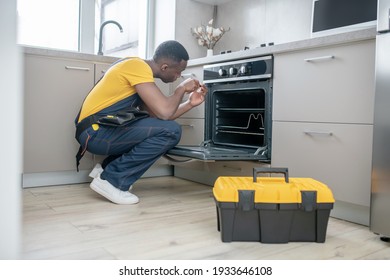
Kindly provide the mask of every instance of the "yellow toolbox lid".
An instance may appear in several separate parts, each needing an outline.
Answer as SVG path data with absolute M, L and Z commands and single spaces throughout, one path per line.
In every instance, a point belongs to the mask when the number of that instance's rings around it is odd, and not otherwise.
M 317 203 L 334 203 L 334 198 L 331 190 L 324 184 L 311 178 L 290 178 L 289 180 L 279 177 L 257 177 L 255 183 L 252 177 L 222 177 L 217 178 L 217 179 L 214 185 L 213 192 L 215 199 L 220 202 L 239 202 L 239 197 L 238 190 L 254 190 L 255 192 L 254 203 L 302 203 L 302 198 L 301 191 L 317 191 Z

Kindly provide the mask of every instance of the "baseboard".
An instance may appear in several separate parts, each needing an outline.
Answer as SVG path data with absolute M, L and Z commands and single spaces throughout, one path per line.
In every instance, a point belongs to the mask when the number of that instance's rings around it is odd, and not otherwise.
M 370 209 L 369 206 L 363 206 L 341 201 L 336 201 L 330 215 L 332 217 L 344 220 L 363 225 L 368 226 L 369 224 Z M 189 180 L 208 185 L 213 186 L 216 179 L 217 179 L 218 175 L 206 171 L 183 168 L 179 166 L 175 166 L 174 172 L 174 176 L 184 179 Z
M 22 187 L 24 188 L 39 187 L 46 186 L 63 185 L 74 184 L 87 183 L 91 182 L 91 178 L 88 175 L 91 170 L 80 170 L 79 172 L 73 171 L 48 172 L 34 173 L 26 173 L 22 174 Z M 173 176 L 173 167 L 169 165 L 159 165 L 157 166 L 153 166 L 141 177 L 144 178 L 164 176 Z
M 330 215 L 332 217 L 341 219 L 355 223 L 367 226 L 369 226 L 370 218 L 370 207 L 368 206 L 364 206 L 350 203 L 342 201 L 336 201 Z
M 213 186 L 218 176 L 218 175 L 212 173 L 207 171 L 192 169 L 183 167 L 176 165 L 174 169 L 174 176 L 180 178 L 192 181 L 211 186 Z
M 70 184 L 86 183 L 91 181 L 88 175 L 91 170 L 80 170 L 79 172 L 73 171 L 48 172 L 36 173 L 26 173 L 22 174 L 22 187 L 25 188 L 45 186 L 61 185 Z

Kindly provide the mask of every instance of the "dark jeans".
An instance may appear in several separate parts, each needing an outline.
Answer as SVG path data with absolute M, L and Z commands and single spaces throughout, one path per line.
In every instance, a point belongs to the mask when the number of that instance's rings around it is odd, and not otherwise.
M 101 179 L 107 180 L 114 186 L 123 191 L 127 191 L 133 183 L 139 179 L 150 167 L 153 163 L 179 142 L 181 135 L 181 128 L 179 124 L 174 121 L 166 121 L 148 117 L 138 121 L 128 126 L 122 127 L 113 127 L 101 126 L 96 131 L 91 127 L 87 129 L 81 134 L 79 139 L 81 143 L 86 143 L 88 136 L 87 150 L 93 154 L 108 156 L 102 164 L 104 170 L 101 175 Z

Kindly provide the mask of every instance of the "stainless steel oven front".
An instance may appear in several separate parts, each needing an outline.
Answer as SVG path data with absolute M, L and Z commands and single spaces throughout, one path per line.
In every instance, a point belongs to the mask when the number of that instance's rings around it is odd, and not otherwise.
M 272 55 L 208 65 L 203 67 L 204 75 L 204 82 L 208 88 L 208 92 L 205 102 L 205 125 L 204 141 L 197 146 L 177 146 L 167 153 L 171 155 L 202 160 L 249 160 L 265 162 L 270 162 L 271 158 L 272 91 L 273 59 Z

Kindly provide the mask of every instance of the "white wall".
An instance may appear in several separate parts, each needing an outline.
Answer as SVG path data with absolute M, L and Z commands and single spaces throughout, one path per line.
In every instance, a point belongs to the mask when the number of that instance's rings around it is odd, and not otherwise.
M 0 67 L 0 76 L 1 94 L 0 111 L 2 114 L 0 145 L 1 149 L 0 174 L 0 259 L 17 259 L 20 257 L 21 213 L 21 187 L 22 145 L 22 111 L 21 76 L 21 56 L 16 45 L 16 0 L 0 1 L 0 36 L 1 40 L 0 49 L 0 59 L 3 67 Z
M 312 4 L 313 0 L 266 0 L 266 21 L 264 38 L 264 42 L 275 42 L 275 44 L 283 43 L 307 39 L 311 37 L 311 32 Z
M 216 27 L 231 28 L 216 45 L 214 53 L 227 50 L 236 51 L 241 50 L 245 47 L 255 48 L 264 43 L 274 42 L 276 44 L 306 39 L 310 38 L 310 33 L 312 6 L 312 0 L 242 0 L 238 1 L 232 1 L 219 5 L 216 20 Z M 196 2 L 193 0 L 182 0 L 177 1 L 176 12 L 176 31 L 175 38 L 184 44 L 189 51 L 191 58 L 196 58 L 205 56 L 206 52 L 205 48 L 197 45 L 195 38 L 190 34 L 190 28 L 206 23 L 213 17 L 213 6 Z
M 178 0 L 176 5 L 175 36 L 176 40 L 180 41 L 184 46 L 187 50 L 190 56 L 190 59 L 202 57 L 206 56 L 206 48 L 198 45 L 197 41 L 191 32 L 191 28 L 199 26 L 201 24 L 207 24 L 213 17 L 213 6 L 211 5 L 204 4 L 190 0 Z
M 225 37 L 217 47 L 217 51 L 226 50 L 236 51 L 244 49 L 244 47 L 248 47 L 253 48 L 260 45 L 261 43 L 265 41 L 266 31 L 266 0 L 243 0 L 239 1 L 233 1 L 218 7 L 218 15 L 217 26 L 230 27 L 230 31 L 224 35 Z
M 271 42 L 277 44 L 295 41 L 310 38 L 310 33 L 312 6 L 312 0 L 244 0 L 240 1 L 233 1 L 223 5 L 218 8 L 218 24 L 225 26 L 230 26 L 231 30 L 224 42 L 228 48 L 235 51 L 242 49 L 246 46 L 253 48 L 259 47 L 263 43 L 267 44 Z
M 155 28 L 154 29 L 155 34 L 154 35 L 154 50 L 161 42 L 168 40 L 175 40 L 175 20 L 176 2 L 181 2 L 174 0 L 155 0 L 156 3 L 154 23 Z

